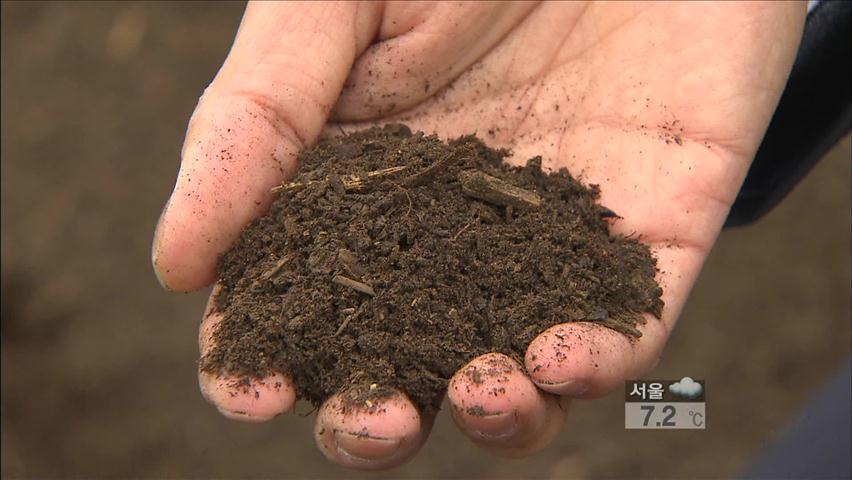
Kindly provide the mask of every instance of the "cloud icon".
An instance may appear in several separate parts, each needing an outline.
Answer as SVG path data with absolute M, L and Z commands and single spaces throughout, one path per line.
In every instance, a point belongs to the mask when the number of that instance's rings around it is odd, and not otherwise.
M 683 377 L 681 380 L 668 386 L 669 391 L 676 395 L 687 398 L 696 398 L 702 393 L 703 389 L 700 383 L 697 382 L 690 377 Z

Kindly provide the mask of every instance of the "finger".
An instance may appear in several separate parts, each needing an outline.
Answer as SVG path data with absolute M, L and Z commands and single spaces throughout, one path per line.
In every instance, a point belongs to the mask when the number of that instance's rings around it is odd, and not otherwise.
M 400 392 L 395 391 L 391 396 L 366 403 L 351 405 L 344 395 L 338 394 L 331 397 L 320 407 L 315 427 L 315 439 L 319 448 L 328 459 L 346 467 L 368 470 L 375 470 L 389 468 L 403 463 L 415 454 L 427 437 L 432 425 L 433 416 L 422 416 L 414 405 Z
M 287 377 L 280 374 L 274 374 L 262 379 L 243 380 L 232 377 L 214 375 L 202 371 L 199 375 L 199 383 L 202 394 L 206 400 L 215 406 L 221 414 L 230 419 L 254 423 L 265 422 L 291 410 L 295 402 L 295 391 L 292 384 Z
M 406 109 L 431 96 L 454 79 L 493 48 L 537 6 L 536 2 L 440 2 L 430 3 L 408 2 L 392 2 L 387 5 L 379 32 L 379 41 L 366 50 L 358 59 L 334 110 L 335 119 L 343 121 L 367 120 Z
M 182 291 L 197 289 L 214 281 L 216 258 L 232 243 L 244 225 L 267 209 L 272 199 L 269 189 L 296 170 L 296 153 L 315 141 L 358 53 L 366 47 L 377 28 L 380 6 L 348 2 L 330 3 L 259 2 L 249 4 L 230 54 L 219 72 L 200 100 L 190 122 L 182 152 L 182 162 L 175 187 L 158 224 L 152 249 L 153 264 L 160 282 L 168 289 Z
M 553 326 L 538 336 L 530 343 L 525 356 L 525 365 L 533 381 L 539 388 L 555 394 L 583 398 L 599 397 L 621 386 L 626 379 L 637 378 L 651 370 L 657 363 L 704 258 L 702 250 L 671 246 L 657 251 L 658 265 L 661 271 L 660 278 L 665 305 L 661 320 L 645 314 L 645 324 L 636 326 L 642 335 L 639 339 L 630 338 L 613 330 L 591 322 L 573 322 Z
M 635 362 L 640 361 L 637 351 L 641 349 L 624 335 L 602 326 L 587 322 L 577 322 L 557 325 L 550 328 L 533 340 L 528 348 L 525 361 L 533 381 L 543 390 L 560 395 L 584 398 L 600 396 L 617 387 L 623 380 L 629 376 Z
M 199 370 L 199 384 L 203 397 L 215 406 L 225 416 L 232 419 L 249 422 L 261 422 L 269 420 L 292 409 L 295 403 L 295 389 L 289 377 L 279 373 L 274 374 L 261 379 L 242 379 L 226 375 L 218 375 Z M 222 314 L 215 311 L 215 297 L 218 292 L 218 286 L 211 295 L 199 333 L 199 346 L 203 357 L 214 344 L 214 333 L 216 325 L 223 319 Z
M 510 456 L 522 456 L 538 450 L 549 444 L 564 424 L 565 413 L 557 398 L 538 389 L 523 372 L 517 362 L 503 354 L 492 353 L 478 357 L 459 370 L 450 381 L 448 392 L 452 416 L 459 428 L 475 442 L 498 453 Z

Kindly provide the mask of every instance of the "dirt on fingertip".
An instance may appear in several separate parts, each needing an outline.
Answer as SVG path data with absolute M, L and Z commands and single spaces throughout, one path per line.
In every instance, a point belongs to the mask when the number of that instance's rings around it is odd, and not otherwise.
M 200 360 L 203 371 L 251 379 L 282 371 L 293 379 L 298 396 L 316 405 L 340 391 L 349 403 L 369 405 L 399 389 L 424 411 L 436 410 L 453 374 L 476 356 L 490 352 L 502 352 L 521 363 L 530 340 L 547 328 L 563 322 L 592 321 L 637 339 L 645 311 L 659 318 L 662 311 L 661 289 L 655 280 L 656 262 L 648 247 L 635 238 L 609 234 L 609 225 L 618 215 L 598 203 L 599 187 L 582 185 L 565 170 L 543 173 L 539 156 L 519 168 L 502 163 L 509 151 L 491 149 L 472 135 L 446 142 L 396 124 L 327 139 L 300 155 L 301 169 L 291 181 L 275 189 L 278 196 L 267 214 L 246 227 L 233 247 L 220 258 L 218 270 L 221 289 L 215 304 L 224 317 L 213 333 L 215 346 Z

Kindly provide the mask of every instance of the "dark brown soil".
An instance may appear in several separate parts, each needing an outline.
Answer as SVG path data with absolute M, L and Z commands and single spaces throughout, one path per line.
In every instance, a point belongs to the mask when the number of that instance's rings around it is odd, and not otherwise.
M 489 149 L 472 135 L 445 144 L 436 137 L 412 133 L 403 125 L 391 125 L 327 140 L 301 156 L 302 168 L 293 182 L 279 187 L 280 195 L 268 214 L 246 228 L 235 246 L 220 261 L 221 290 L 216 303 L 225 318 L 214 333 L 216 347 L 201 360 L 204 371 L 232 373 L 244 379 L 284 371 L 293 377 L 299 396 L 317 404 L 348 385 L 351 400 L 358 402 L 387 393 L 390 386 L 404 390 L 419 407 L 429 410 L 438 406 L 449 378 L 468 361 L 486 352 L 503 352 L 521 361 L 528 343 L 545 328 L 567 321 L 591 320 L 633 337 L 640 336 L 635 326 L 644 311 L 660 316 L 662 291 L 655 281 L 656 263 L 647 247 L 635 239 L 609 235 L 607 221 L 617 215 L 597 203 L 598 187 L 585 187 L 564 170 L 551 174 L 542 173 L 539 158 L 530 159 L 525 167 L 509 167 L 502 162 L 508 152 Z

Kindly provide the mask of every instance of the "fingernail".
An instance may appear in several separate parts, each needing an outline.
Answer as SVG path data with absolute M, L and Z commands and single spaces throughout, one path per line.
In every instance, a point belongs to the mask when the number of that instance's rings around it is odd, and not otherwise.
M 485 439 L 497 439 L 509 437 L 515 434 L 518 428 L 517 411 L 513 411 L 482 415 L 475 415 L 467 414 L 469 419 L 468 423 L 473 427 L 473 433 L 478 436 Z
M 217 410 L 224 416 L 229 419 L 234 420 L 253 423 L 258 423 L 267 421 L 275 417 L 273 416 L 264 416 L 252 415 L 244 411 L 233 411 L 222 408 L 217 406 Z
M 152 266 L 156 277 L 162 288 L 167 290 L 169 289 L 162 277 L 160 271 L 157 260 L 158 260 L 159 247 L 163 220 L 167 209 L 169 208 L 170 198 L 166 203 L 161 213 L 156 225 L 152 244 L 151 255 Z
M 582 395 L 588 391 L 589 387 L 585 382 L 574 379 L 570 379 L 562 382 L 554 382 L 543 380 L 534 380 L 534 383 L 539 387 L 549 392 L 561 395 L 574 396 Z
M 365 434 L 357 434 L 338 430 L 334 430 L 334 436 L 337 447 L 339 453 L 347 457 L 362 460 L 370 461 L 384 459 L 394 454 L 400 446 L 400 439 L 394 439 L 375 437 L 369 436 Z
M 163 289 L 168 290 L 170 290 L 168 286 L 165 282 L 161 276 L 159 269 L 156 262 L 156 256 L 153 256 L 152 261 L 153 268 L 155 275 L 156 279 Z

